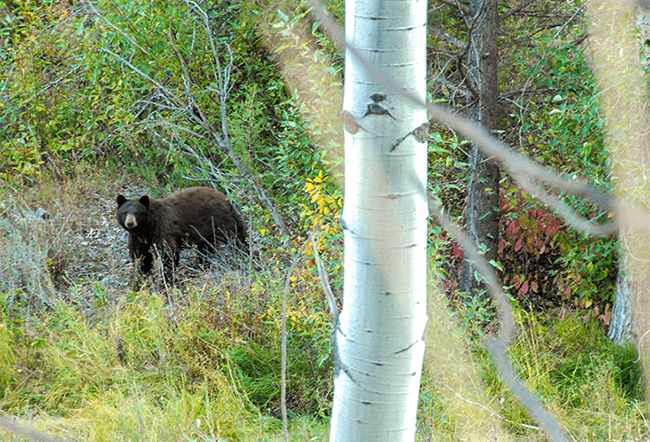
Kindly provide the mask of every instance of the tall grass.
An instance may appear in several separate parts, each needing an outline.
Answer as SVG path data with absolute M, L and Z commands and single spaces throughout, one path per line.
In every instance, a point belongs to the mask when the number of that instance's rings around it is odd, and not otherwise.
M 172 310 L 162 296 L 149 293 L 131 293 L 106 315 L 91 322 L 76 308 L 60 301 L 51 312 L 44 314 L 41 326 L 30 331 L 13 324 L 13 338 L 6 341 L 12 343 L 11 359 L 1 347 L 0 354 L 15 370 L 2 372 L 12 374 L 11 379 L 5 381 L 5 393 L 0 402 L 0 409 L 18 416 L 30 409 L 43 417 L 41 424 L 68 438 L 91 441 L 108 441 L 251 440 L 276 440 L 280 428 L 278 419 L 261 413 L 248 396 L 256 389 L 249 384 L 242 390 L 242 360 L 235 364 L 231 355 L 234 343 L 226 330 L 212 330 L 204 315 L 198 314 L 209 305 L 198 298 Z M 323 428 L 310 426 L 309 430 L 299 427 L 296 431 L 301 434 L 308 431 L 305 441 L 323 432 Z M 295 424 L 304 425 L 303 419 L 297 419 Z M 258 349 L 257 357 L 267 352 Z

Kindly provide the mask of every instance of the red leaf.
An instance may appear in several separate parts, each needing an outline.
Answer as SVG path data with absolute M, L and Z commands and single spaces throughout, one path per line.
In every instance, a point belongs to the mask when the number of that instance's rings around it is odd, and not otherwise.
M 523 292 L 523 294 L 527 294 L 529 289 L 529 286 L 528 281 L 524 281 L 520 289 L 520 292 Z
M 515 252 L 517 252 L 521 249 L 522 245 L 523 236 L 521 236 L 517 241 L 514 248 Z

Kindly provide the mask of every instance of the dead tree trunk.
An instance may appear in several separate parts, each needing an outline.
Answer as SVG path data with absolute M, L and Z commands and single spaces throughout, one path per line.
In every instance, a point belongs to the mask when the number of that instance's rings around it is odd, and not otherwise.
M 498 66 L 498 52 L 497 35 L 499 23 L 496 0 L 471 0 L 470 5 L 470 14 L 468 35 L 467 70 L 467 80 L 474 99 L 469 118 L 476 121 L 490 131 L 497 129 L 498 112 L 497 108 L 498 88 L 497 72 Z M 470 164 L 470 176 L 466 201 L 466 228 L 468 237 L 478 249 L 484 251 L 487 261 L 496 260 L 498 240 L 499 202 L 499 185 L 500 175 L 498 165 L 480 152 L 476 146 L 472 146 L 468 163 Z M 464 261 L 459 286 L 463 292 L 474 294 L 479 287 L 474 265 L 469 261 Z

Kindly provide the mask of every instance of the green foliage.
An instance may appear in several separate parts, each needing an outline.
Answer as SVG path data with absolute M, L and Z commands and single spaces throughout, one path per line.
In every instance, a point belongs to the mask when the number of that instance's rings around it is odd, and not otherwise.
M 40 169 L 39 165 L 43 164 L 39 150 L 33 141 L 30 144 L 23 139 L 19 140 L 6 141 L 0 147 L 0 151 L 2 155 L 0 171 L 0 177 L 6 181 L 12 181 L 18 178 L 25 180 L 33 179 L 37 177 Z
M 457 201 L 464 199 L 465 187 L 464 183 L 467 178 L 468 168 L 466 150 L 470 145 L 468 141 L 460 139 L 456 133 L 439 131 L 430 133 L 428 160 L 429 164 L 428 187 L 430 194 L 436 199 L 438 204 L 450 211 L 453 216 L 460 216 L 461 208 Z
M 583 55 L 582 47 L 576 44 L 563 44 L 564 40 L 579 41 L 584 32 L 584 25 L 578 20 L 562 28 L 561 32 L 539 27 L 531 37 L 529 29 L 539 26 L 531 16 L 509 18 L 500 31 L 504 37 L 500 51 L 501 62 L 500 81 L 506 98 L 503 102 L 500 125 L 507 143 L 557 171 L 579 180 L 588 180 L 605 191 L 610 191 L 615 177 L 610 169 L 609 154 L 604 145 L 604 122 L 601 113 L 596 82 Z M 588 310 L 607 324 L 615 283 L 618 252 L 615 238 L 588 238 L 574 232 L 541 203 L 518 189 L 511 181 L 504 179 L 502 183 L 500 210 L 499 267 L 504 285 L 511 289 L 514 296 L 544 308 L 570 303 Z M 452 135 L 442 133 L 432 135 L 435 141 L 430 148 L 430 188 L 452 215 L 460 217 L 465 190 L 466 170 L 464 146 Z M 557 196 L 587 219 L 595 223 L 607 221 L 607 214 L 580 198 L 558 194 Z M 454 270 L 449 277 L 453 279 L 462 265 L 462 252 L 450 246 L 449 261 Z M 437 83 L 431 86 L 435 97 L 453 98 L 449 91 Z M 553 13 L 573 14 L 575 5 L 565 4 Z M 442 69 L 445 65 L 441 55 L 431 61 Z M 439 11 L 435 14 L 448 14 L 452 23 L 458 19 L 452 12 Z M 446 285 L 452 293 L 455 285 L 453 280 Z M 455 75 L 443 70 L 440 75 Z M 436 46 L 445 44 L 434 39 Z
M 279 440 L 280 307 L 286 250 L 280 250 L 270 214 L 259 204 L 233 164 L 188 112 L 167 105 L 188 92 L 212 126 L 220 128 L 223 104 L 232 149 L 276 201 L 293 231 L 292 246 L 302 246 L 305 231 L 315 230 L 334 288 L 341 288 L 341 193 L 336 180 L 340 172 L 341 133 L 335 113 L 321 110 L 340 108 L 340 56 L 301 4 L 265 6 L 257 2 L 211 2 L 209 19 L 221 67 L 232 65 L 229 96 L 216 94 L 216 56 L 195 12 L 185 2 L 93 2 L 103 16 L 75 15 L 64 0 L 4 4 L 0 19 L 0 177 L 22 192 L 24 183 L 55 189 L 37 198 L 58 209 L 50 219 L 30 222 L 31 211 L 3 195 L 0 222 L 0 366 L 0 406 L 4 412 L 39 416 L 41 425 L 59 430 L 62 437 L 87 440 Z M 140 178 L 159 195 L 188 183 L 183 177 L 208 178 L 234 193 L 254 221 L 253 237 L 266 253 L 261 270 L 250 275 L 219 275 L 219 281 L 188 286 L 165 297 L 145 292 L 132 293 L 70 270 L 87 256 L 76 241 L 93 229 L 73 215 L 62 195 L 96 206 L 97 197 L 122 189 L 124 173 Z M 525 102 L 504 106 L 505 140 L 561 171 L 588 178 L 608 190 L 610 178 L 595 85 L 577 46 L 556 44 L 556 29 L 542 29 L 531 42 L 529 22 L 505 23 L 521 35 L 503 50 L 503 85 L 524 90 Z M 602 324 L 569 317 L 549 321 L 523 314 L 518 323 L 522 332 L 511 354 L 525 380 L 559 413 L 580 441 L 642 433 L 640 370 L 634 347 L 613 347 L 602 337 Z M 544 207 L 503 180 L 502 233 L 504 279 L 517 297 L 570 300 L 606 321 L 615 273 L 616 251 L 613 239 L 586 239 L 570 231 Z M 312 260 L 304 259 L 292 281 L 288 313 L 289 372 L 288 395 L 293 440 L 322 439 L 331 393 L 331 322 Z M 442 128 L 431 135 L 429 188 L 453 216 L 461 216 L 468 143 Z M 423 384 L 421 416 L 438 437 L 453 439 L 456 417 L 447 413 L 448 399 L 430 378 Z M 481 349 L 471 353 L 482 365 L 492 408 L 515 422 L 533 422 L 503 385 Z M 451 293 L 463 253 L 438 227 L 431 228 L 430 257 Z M 455 316 L 471 337 L 483 333 L 494 314 L 484 297 L 455 298 Z M 79 195 L 48 177 L 79 174 L 75 189 L 105 166 L 119 183 Z M 442 83 L 431 83 L 431 96 L 464 106 L 463 99 Z M 565 198 L 584 215 L 598 222 L 605 216 L 579 199 Z M 459 75 L 441 52 L 431 51 L 446 75 Z M 450 25 L 461 23 L 457 12 L 434 8 Z M 277 37 L 275 52 L 267 49 L 269 24 Z M 563 28 L 570 36 L 583 31 L 571 20 Z M 329 9 L 341 18 L 344 2 L 332 1 Z M 540 436 L 513 424 L 511 433 Z M 218 173 L 204 169 L 201 155 L 215 165 Z M 461 38 L 459 25 L 451 31 Z M 91 165 L 77 170 L 79 162 Z
M 7 39 L 2 61 L 3 65 L 0 82 L 6 85 L 0 100 L 0 118 L 5 124 L 0 125 L 0 136 L 4 141 L 0 169 L 7 176 L 30 178 L 44 164 L 57 171 L 75 162 L 78 158 L 92 153 L 117 126 L 129 121 L 118 102 L 132 96 L 122 74 L 107 75 L 93 42 L 92 19 L 71 15 L 66 3 L 62 1 L 48 2 L 23 2 L 11 9 L 6 16 L 5 30 L 12 36 Z
M 251 402 L 260 409 L 279 417 L 281 355 L 279 341 L 281 334 L 281 299 L 284 288 L 280 285 L 269 286 L 260 280 L 249 285 L 250 293 L 244 296 L 236 292 L 228 293 L 229 300 L 227 308 L 230 338 L 235 342 L 226 346 L 222 354 L 232 367 L 234 377 Z M 329 402 L 332 386 L 330 376 L 332 363 L 330 337 L 331 324 L 323 307 L 322 300 L 306 299 L 300 296 L 290 295 L 287 314 L 288 378 L 288 406 L 294 416 L 306 414 L 323 417 L 329 413 Z M 313 291 L 319 284 L 306 273 L 303 278 L 300 274 L 294 277 L 292 292 L 301 293 L 309 286 Z M 216 309 L 203 314 L 202 322 L 212 323 L 215 315 L 224 315 Z M 198 335 L 208 342 L 208 336 L 203 333 Z
M 181 104 L 189 99 L 218 132 L 229 140 L 231 147 L 280 208 L 290 227 L 299 235 L 316 225 L 302 213 L 311 210 L 304 184 L 321 176 L 329 194 L 338 195 L 331 175 L 323 178 L 322 171 L 329 166 L 336 168 L 336 160 L 323 152 L 340 150 L 340 127 L 315 111 L 332 95 L 331 82 L 316 71 L 310 74 L 314 80 L 305 86 L 310 95 L 301 99 L 277 67 L 290 64 L 288 52 L 299 66 L 306 66 L 300 57 L 308 56 L 325 64 L 335 55 L 331 44 L 315 26 L 306 29 L 306 37 L 314 40 L 293 54 L 291 45 L 280 45 L 276 53 L 269 52 L 263 29 L 271 18 L 277 34 L 290 33 L 305 17 L 305 9 L 297 8 L 286 13 L 279 10 L 266 10 L 254 3 L 234 4 L 219 1 L 210 5 L 209 25 L 214 42 L 204 30 L 202 16 L 187 3 L 161 4 L 157 2 L 95 3 L 103 18 L 71 14 L 63 0 L 42 4 L 27 3 L 15 6 L 2 24 L 9 35 L 0 82 L 7 85 L 0 97 L 1 144 L 0 177 L 18 182 L 34 181 L 43 169 L 67 174 L 79 161 L 102 162 L 144 179 L 154 194 L 163 194 L 187 182 L 184 177 L 212 180 L 221 188 L 247 198 L 246 210 L 255 211 L 255 231 L 274 233 L 273 218 L 223 151 Z M 227 95 L 219 94 L 219 66 L 230 81 Z M 272 249 L 278 242 L 274 234 L 259 237 L 260 246 Z M 324 225 L 327 240 L 333 237 L 331 225 Z M 208 159 L 217 169 L 207 168 L 202 158 Z M 334 76 L 339 69 L 328 68 Z
M 535 56 L 532 48 L 518 49 L 513 53 L 514 65 L 520 68 L 519 74 L 531 78 L 539 77 L 539 87 L 548 89 L 549 93 L 533 101 L 534 111 L 510 115 L 521 128 L 526 137 L 525 142 L 522 147 L 541 161 L 564 173 L 577 173 L 590 179 L 597 184 L 610 188 L 606 179 L 610 172 L 609 153 L 604 145 L 604 120 L 601 114 L 596 81 L 584 59 L 583 51 L 575 46 L 556 50 L 548 39 L 540 39 L 540 48 L 535 49 L 541 51 L 544 71 L 552 73 L 552 77 L 541 75 L 539 65 L 529 66 L 530 58 Z
M 504 253 L 502 259 L 508 273 L 505 278 L 514 286 L 519 298 L 529 294 L 539 294 L 547 299 L 573 300 L 581 307 L 588 308 L 607 324 L 615 283 L 618 253 L 615 238 L 588 238 L 574 232 L 528 196 L 509 187 L 504 192 L 501 209 L 506 211 L 502 217 L 502 236 L 499 249 Z M 612 188 L 611 180 L 615 180 L 609 169 L 609 153 L 604 145 L 603 124 L 595 81 L 583 57 L 583 52 L 573 45 L 557 48 L 550 39 L 541 38 L 539 48 L 518 48 L 512 53 L 520 74 L 528 78 L 540 78 L 538 86 L 554 89 L 542 102 L 532 104 L 535 110 L 517 117 L 527 141 L 523 148 L 541 161 L 577 179 L 585 177 L 606 191 Z M 577 197 L 559 197 L 583 216 L 593 222 L 606 222 L 608 217 L 592 205 Z M 537 64 L 531 64 L 531 58 L 541 49 L 543 56 Z M 553 77 L 540 75 L 542 70 L 553 73 Z
M 485 334 L 484 329 L 493 321 L 496 316 L 495 308 L 490 298 L 485 290 L 481 290 L 472 295 L 462 292 L 457 293 L 454 299 L 455 303 L 452 315 L 458 317 L 458 321 L 469 336 L 482 336 Z

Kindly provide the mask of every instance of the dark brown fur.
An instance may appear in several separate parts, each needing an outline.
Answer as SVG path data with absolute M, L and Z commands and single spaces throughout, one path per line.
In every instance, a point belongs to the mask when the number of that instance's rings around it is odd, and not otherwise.
M 177 192 L 163 199 L 152 199 L 145 195 L 138 199 L 129 200 L 120 194 L 117 198 L 117 216 L 119 224 L 129 233 L 129 247 L 131 259 L 139 262 L 139 270 L 145 275 L 151 272 L 153 262 L 152 247 L 162 254 L 164 271 L 167 278 L 173 278 L 173 267 L 178 266 L 180 251 L 187 246 L 196 245 L 202 258 L 208 252 L 212 251 L 217 244 L 227 242 L 229 235 L 234 236 L 240 248 L 245 250 L 247 246 L 245 227 L 241 218 L 224 194 L 213 189 L 204 187 L 192 187 Z

